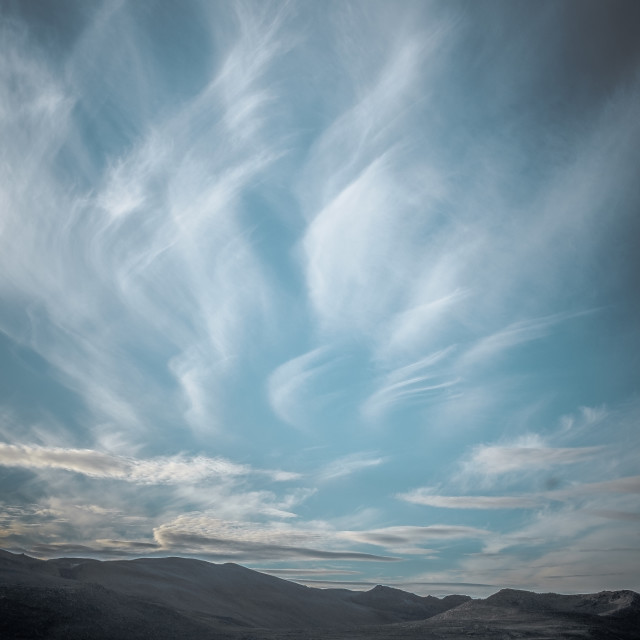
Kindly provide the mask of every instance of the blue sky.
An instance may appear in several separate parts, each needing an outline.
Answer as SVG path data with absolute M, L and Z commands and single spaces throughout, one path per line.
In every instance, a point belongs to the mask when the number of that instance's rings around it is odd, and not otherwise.
M 640 587 L 640 416 L 639 231 L 640 68 L 639 7 L 624 1 L 349 2 L 2 2 L 0 6 L 0 547 L 41 557 L 78 555 L 102 558 L 179 555 L 242 564 L 315 585 L 396 585 L 418 593 L 483 595 L 505 586 L 563 592 Z

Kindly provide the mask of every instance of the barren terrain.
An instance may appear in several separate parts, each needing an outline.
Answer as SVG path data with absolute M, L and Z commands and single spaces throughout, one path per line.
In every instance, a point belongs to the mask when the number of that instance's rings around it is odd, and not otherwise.
M 534 639 L 637 640 L 640 627 L 640 596 L 632 591 L 605 591 L 594 594 L 570 595 L 544 594 L 504 589 L 481 601 L 466 596 L 424 597 L 380 585 L 367 592 L 310 588 L 233 564 L 214 564 L 193 559 L 162 558 L 113 561 L 67 558 L 44 561 L 0 550 L 0 637 L 9 640 L 38 638 L 80 640 L 118 638 L 123 640 L 185 638 L 232 640 L 341 640 L 349 638 L 395 639 L 414 638 L 455 640 L 465 638 L 492 639 L 527 638 Z

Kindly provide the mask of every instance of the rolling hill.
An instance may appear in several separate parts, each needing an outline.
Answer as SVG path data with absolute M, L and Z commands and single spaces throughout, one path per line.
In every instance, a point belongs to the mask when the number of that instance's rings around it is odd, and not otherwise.
M 279 640 L 300 638 L 330 640 L 353 638 L 533 638 L 636 639 L 640 625 L 640 596 L 630 590 L 581 595 L 541 594 L 505 589 L 483 600 L 473 600 L 467 596 L 423 597 L 381 585 L 366 592 L 311 588 L 230 563 L 217 564 L 186 558 L 154 558 L 106 561 L 77 558 L 64 558 L 45 561 L 0 550 L 0 637 L 10 640 L 37 638 L 83 640 L 120 638 L 126 640 L 184 638 L 231 640 Z

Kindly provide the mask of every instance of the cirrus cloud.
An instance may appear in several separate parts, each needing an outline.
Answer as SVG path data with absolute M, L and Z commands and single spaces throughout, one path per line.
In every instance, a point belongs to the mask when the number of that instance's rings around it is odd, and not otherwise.
M 298 473 L 275 470 L 256 470 L 247 465 L 239 465 L 221 457 L 213 458 L 202 456 L 189 457 L 181 455 L 142 459 L 124 457 L 88 449 L 78 449 L 6 444 L 0 442 L 0 465 L 33 469 L 57 469 L 75 472 L 94 478 L 108 478 L 122 480 L 138 484 L 173 484 L 196 483 L 211 479 L 231 478 L 253 474 L 262 474 L 275 481 L 289 481 L 300 477 Z

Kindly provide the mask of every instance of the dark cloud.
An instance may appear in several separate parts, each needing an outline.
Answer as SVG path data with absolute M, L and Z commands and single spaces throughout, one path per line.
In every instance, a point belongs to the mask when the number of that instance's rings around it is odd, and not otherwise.
M 640 43 L 637 26 L 640 22 L 640 3 L 626 0 L 612 0 L 608 2 L 597 0 L 574 0 L 530 2 L 526 0 L 477 2 L 471 0 L 464 3 L 464 9 L 469 18 L 470 33 L 469 54 L 476 53 L 476 61 L 471 61 L 471 68 L 490 68 L 494 73 L 482 73 L 479 81 L 487 83 L 499 83 L 514 63 L 527 70 L 528 86 L 520 86 L 519 99 L 523 101 L 530 95 L 532 108 L 552 109 L 554 116 L 569 118 L 589 107 L 593 102 L 605 99 L 622 82 L 632 80 L 640 60 Z

